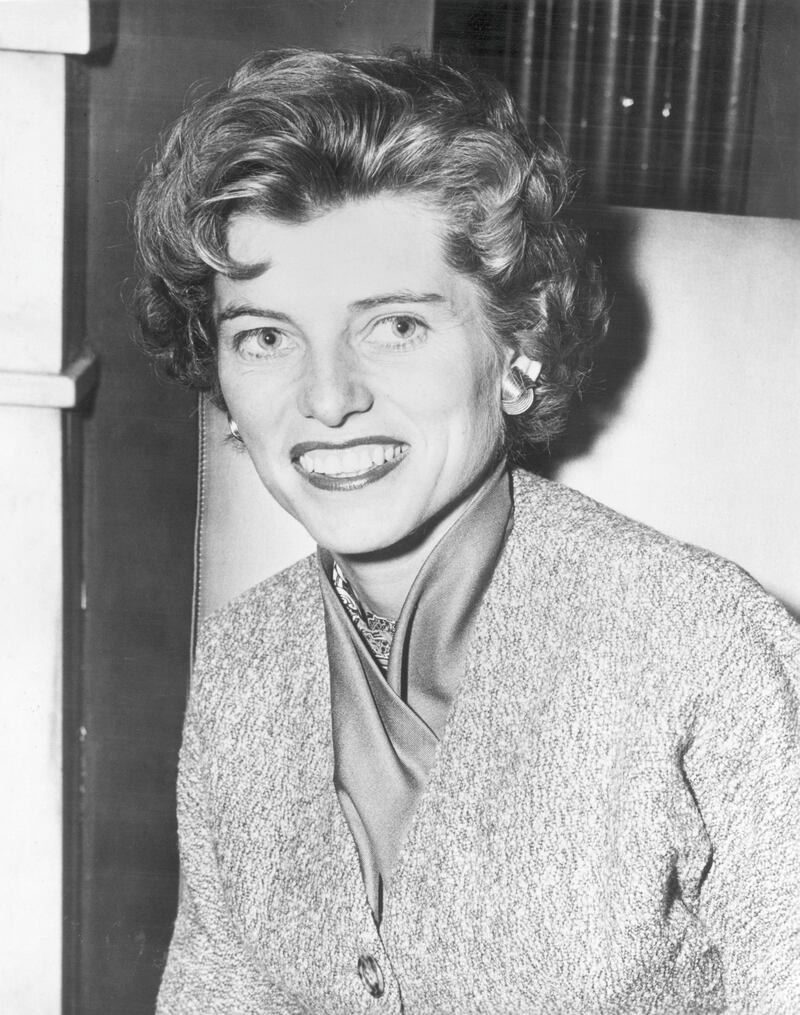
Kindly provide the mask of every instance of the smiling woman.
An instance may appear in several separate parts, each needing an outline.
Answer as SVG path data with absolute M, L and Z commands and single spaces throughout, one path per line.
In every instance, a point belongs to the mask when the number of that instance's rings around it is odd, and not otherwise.
M 494 1012 L 795 1012 L 800 1001 L 800 889 L 797 630 L 785 612 L 733 564 L 675 542 L 512 465 L 557 434 L 605 325 L 605 298 L 580 236 L 557 217 L 568 195 L 568 169 L 554 152 L 532 145 L 503 89 L 422 56 L 368 57 L 289 52 L 262 55 L 246 63 L 227 85 L 192 106 L 174 128 L 141 191 L 136 216 L 142 268 L 138 307 L 144 343 L 168 372 L 216 398 L 268 491 L 314 536 L 319 552 L 241 596 L 207 621 L 201 633 L 181 756 L 178 803 L 184 888 L 158 1007 L 162 1015 L 373 1011 L 443 1015 Z
M 251 279 L 215 278 L 213 303 L 219 346 L 219 381 L 226 402 L 261 479 L 280 503 L 305 526 L 318 544 L 339 555 L 371 554 L 408 543 L 394 593 L 377 601 L 361 589 L 374 608 L 396 616 L 423 560 L 503 453 L 500 393 L 502 372 L 513 354 L 509 346 L 504 357 L 488 337 L 476 284 L 447 265 L 441 250 L 442 217 L 419 200 L 400 195 L 382 195 L 347 203 L 301 224 L 277 223 L 256 214 L 235 215 L 228 228 L 228 251 L 239 264 L 269 264 L 269 269 Z M 358 564 L 352 564 L 353 579 L 360 588 Z

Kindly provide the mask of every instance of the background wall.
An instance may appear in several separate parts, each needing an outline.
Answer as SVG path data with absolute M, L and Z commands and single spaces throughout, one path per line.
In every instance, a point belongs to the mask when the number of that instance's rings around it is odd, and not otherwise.
M 174 783 L 189 663 L 196 473 L 195 397 L 157 381 L 130 339 L 132 327 L 123 302 L 133 267 L 128 205 L 158 133 L 177 115 L 190 95 L 222 81 L 244 57 L 259 49 L 286 46 L 375 49 L 395 43 L 429 46 L 432 16 L 429 0 L 254 0 L 130 2 L 121 3 L 117 47 L 89 67 L 88 260 L 87 335 L 101 359 L 101 380 L 86 424 L 85 583 L 82 659 L 68 676 L 76 702 L 71 746 L 78 755 L 72 805 L 81 818 L 68 862 L 75 873 L 75 892 L 68 891 L 65 1010 L 83 1015 L 141 1015 L 152 1012 L 176 905 L 177 877 Z
M 800 218 L 800 59 L 800 4 L 795 0 L 767 0 L 764 9 L 764 38 L 755 108 L 754 131 L 747 199 L 747 214 Z
M 35 3 L 0 4 L 0 459 L 3 477 L 0 492 L 0 767 L 0 859 L 4 920 L 0 929 L 0 1011 L 23 1015 L 50 1015 L 61 1008 L 63 846 L 73 833 L 72 810 L 64 805 L 63 782 L 72 775 L 62 733 L 72 717 L 64 676 L 78 629 L 81 472 L 81 426 L 75 409 L 93 383 L 92 358 L 83 351 L 84 331 L 82 318 L 85 202 L 84 133 L 72 113 L 81 106 L 84 55 L 107 41 L 106 32 L 91 30 L 89 3 L 50 4 L 46 21 Z
M 533 133 L 564 148 L 584 173 L 578 195 L 582 202 L 800 218 L 800 5 L 794 0 L 560 0 L 437 0 L 434 39 L 448 51 L 465 52 L 480 66 L 506 81 Z

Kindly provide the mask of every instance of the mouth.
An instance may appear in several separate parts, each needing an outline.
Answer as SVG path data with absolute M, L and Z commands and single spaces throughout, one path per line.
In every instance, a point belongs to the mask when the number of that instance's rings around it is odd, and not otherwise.
M 358 489 L 383 477 L 396 468 L 408 454 L 409 446 L 392 438 L 371 437 L 339 444 L 315 443 L 309 442 L 297 445 L 292 449 L 291 456 L 293 466 L 310 484 L 320 489 L 333 490 L 351 490 Z

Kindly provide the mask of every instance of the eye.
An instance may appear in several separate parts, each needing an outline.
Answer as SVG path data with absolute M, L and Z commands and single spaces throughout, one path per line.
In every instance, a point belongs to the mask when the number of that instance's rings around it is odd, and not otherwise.
M 261 327 L 237 333 L 233 339 L 234 350 L 246 358 L 270 359 L 285 355 L 293 348 L 294 342 L 287 334 L 279 329 L 270 327 Z
M 389 348 L 402 348 L 416 345 L 427 337 L 428 328 L 424 321 L 414 315 L 406 314 L 398 314 L 382 318 L 375 323 L 369 333 L 369 341 L 375 344 Z

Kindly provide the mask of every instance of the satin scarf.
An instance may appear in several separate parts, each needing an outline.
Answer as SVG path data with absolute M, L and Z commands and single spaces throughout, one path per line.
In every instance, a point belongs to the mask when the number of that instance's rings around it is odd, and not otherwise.
M 357 848 L 365 887 L 376 921 L 380 922 L 384 895 L 434 761 L 436 749 L 465 671 L 468 647 L 477 612 L 514 519 L 510 479 L 505 462 L 499 464 L 427 558 L 410 589 L 399 616 L 385 677 L 351 620 L 331 583 L 333 559 L 328 550 L 318 549 L 330 671 L 335 790 Z

